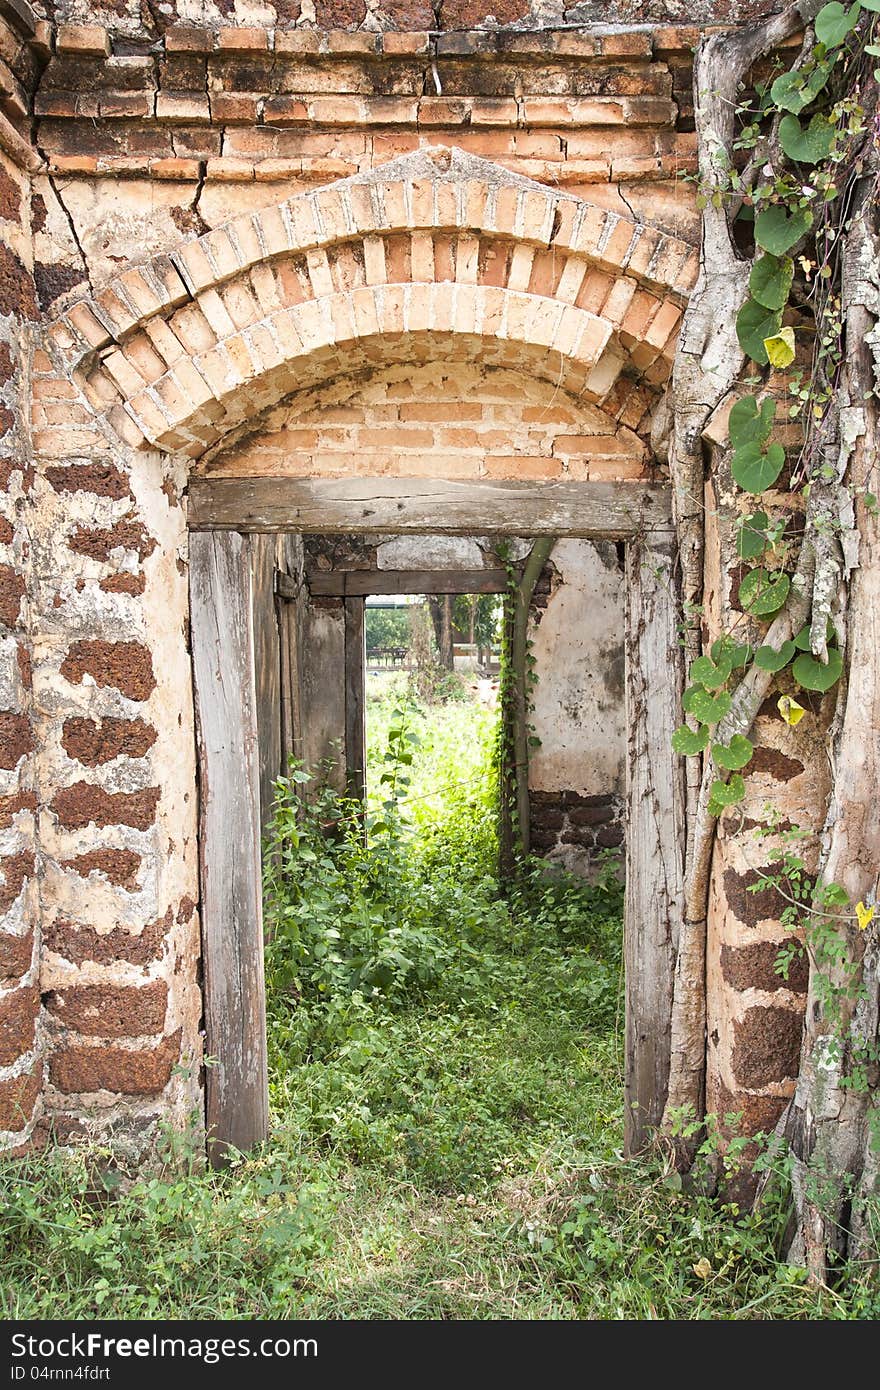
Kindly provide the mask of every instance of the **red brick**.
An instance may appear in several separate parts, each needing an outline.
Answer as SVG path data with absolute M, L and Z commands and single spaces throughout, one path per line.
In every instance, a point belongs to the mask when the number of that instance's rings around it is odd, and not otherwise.
M 57 792 L 50 807 L 64 829 L 81 829 L 93 823 L 100 828 L 117 825 L 127 825 L 139 830 L 147 830 L 155 821 L 156 809 L 160 795 L 160 787 L 150 787 L 138 792 L 128 793 L 110 793 L 94 784 L 81 781 Z
M 35 1040 L 35 1027 L 40 1002 L 39 989 L 35 984 L 0 993 L 0 1065 L 11 1065 L 32 1048 Z
M 164 1025 L 167 1006 L 167 984 L 160 979 L 139 987 L 121 987 L 105 985 L 72 986 L 49 992 L 45 1000 L 47 1010 L 65 1026 L 85 1036 L 101 1036 L 111 1038 L 141 1036 L 160 1033 Z
M 50 1062 L 51 1083 L 64 1093 L 92 1093 L 100 1090 L 131 1095 L 155 1095 L 162 1091 L 170 1079 L 173 1066 L 179 1061 L 181 1032 L 176 1033 L 154 1048 L 130 1050 L 97 1046 L 70 1046 L 55 1053 Z
M 127 720 L 114 717 L 106 717 L 100 721 L 79 717 L 70 717 L 63 722 L 61 742 L 68 756 L 87 766 L 99 766 L 121 756 L 136 758 L 144 757 L 157 740 L 156 730 L 142 719 Z
M 167 52 L 212 53 L 214 46 L 214 34 L 211 30 L 183 24 L 177 24 L 169 27 L 165 32 L 165 46 Z
M 16 980 L 28 972 L 32 964 L 34 941 L 34 934 L 32 930 L 22 935 L 0 932 L 0 980 L 7 983 L 11 980 Z
M 56 48 L 59 53 L 75 53 L 82 57 L 89 56 L 106 57 L 110 51 L 109 31 L 103 25 L 87 25 L 61 24 L 57 30 L 56 41 Z
M 33 1070 L 8 1079 L 0 1080 L 0 1130 L 15 1132 L 25 1128 L 31 1117 L 38 1098 L 42 1092 L 43 1072 L 43 1064 L 38 1064 Z
M 137 873 L 141 865 L 141 857 L 131 850 L 103 847 L 67 860 L 60 861 L 60 868 L 70 870 L 87 879 L 93 872 L 101 873 L 115 886 L 132 891 L 137 887 Z
M 24 885 L 34 874 L 34 854 L 29 851 L 21 851 L 0 858 L 0 867 L 4 880 L 0 887 L 0 913 L 5 913 L 19 895 Z
M 30 720 L 26 714 L 10 711 L 0 711 L 0 769 L 11 770 L 16 768 L 22 757 L 33 751 L 34 743 Z
M 84 675 L 89 674 L 98 686 L 116 688 L 129 699 L 136 701 L 147 700 L 156 686 L 151 653 L 144 645 L 133 642 L 111 642 L 100 640 L 79 640 L 71 645 L 60 668 L 60 674 L 73 684 L 81 684 Z
M 226 27 L 219 30 L 217 38 L 218 49 L 222 51 L 266 51 L 268 47 L 268 35 L 266 30 L 256 27 Z
M 106 933 L 99 933 L 92 927 L 57 919 L 44 928 L 43 944 L 46 949 L 78 966 L 89 960 L 99 963 L 125 962 L 141 966 L 149 964 L 161 958 L 167 938 L 172 926 L 173 914 L 170 908 L 165 917 L 149 924 L 137 935 L 118 926 Z
M 11 566 L 7 564 L 0 564 L 0 622 L 11 628 L 16 627 L 19 621 L 21 601 L 25 592 L 25 582 L 23 576 Z

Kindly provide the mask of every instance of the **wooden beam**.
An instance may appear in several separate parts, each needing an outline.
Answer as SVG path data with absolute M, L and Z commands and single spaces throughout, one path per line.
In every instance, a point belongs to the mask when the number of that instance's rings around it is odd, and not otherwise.
M 206 1120 L 210 1162 L 220 1167 L 231 1150 L 249 1151 L 269 1132 L 260 840 L 260 795 L 250 554 L 247 538 L 233 532 L 192 536 L 189 568 L 192 644 L 200 781 L 200 860 L 206 1054 L 215 1060 L 206 1070 Z
M 305 479 L 282 477 L 192 479 L 189 486 L 188 521 L 191 530 L 230 529 L 241 531 L 295 531 L 330 534 L 374 532 L 444 534 L 566 535 L 586 538 L 624 539 L 646 532 L 671 531 L 671 494 L 668 485 L 618 482 L 542 482 L 373 479 Z
M 671 739 L 679 718 L 683 658 L 676 621 L 674 547 L 635 543 L 627 547 L 626 726 L 628 730 L 626 895 L 624 941 L 626 988 L 625 1062 L 625 1148 L 629 1155 L 645 1147 L 662 1118 L 668 1085 L 673 984 L 677 945 L 675 928 L 683 910 L 685 803 L 684 761 L 672 752 Z
M 337 571 L 313 573 L 307 580 L 310 593 L 315 596 L 352 596 L 414 594 L 487 594 L 503 592 L 506 586 L 506 572 L 499 569 L 472 571 Z
M 344 600 L 345 616 L 345 727 L 346 783 L 349 795 L 363 800 L 366 794 L 365 655 L 365 599 L 361 597 L 348 597 Z

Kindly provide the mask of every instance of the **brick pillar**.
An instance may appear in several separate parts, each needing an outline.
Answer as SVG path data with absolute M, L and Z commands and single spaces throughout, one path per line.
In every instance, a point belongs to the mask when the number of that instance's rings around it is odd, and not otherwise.
M 135 1161 L 147 1154 L 161 1126 L 201 1122 L 201 1062 L 195 751 L 188 639 L 187 536 L 180 496 L 186 475 L 158 454 L 129 454 L 95 418 L 74 382 L 55 375 L 44 358 L 34 379 L 37 537 L 43 620 L 34 665 L 43 866 L 43 946 L 40 982 L 47 1061 L 45 1123 L 60 1139 L 93 1134 Z
M 27 181 L 11 162 L 0 156 L 0 1149 L 17 1149 L 29 1138 L 37 1111 L 43 1073 L 38 1026 L 39 992 L 37 975 L 39 902 L 36 875 L 36 813 L 29 588 L 30 549 L 29 538 L 33 477 L 24 409 L 31 325 L 37 314 L 32 271 L 21 258 L 28 207 Z

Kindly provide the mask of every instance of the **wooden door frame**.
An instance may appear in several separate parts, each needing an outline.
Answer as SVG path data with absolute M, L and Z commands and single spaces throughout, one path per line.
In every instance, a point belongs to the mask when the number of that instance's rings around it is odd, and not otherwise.
M 678 718 L 682 681 L 670 489 L 664 485 L 632 483 L 546 483 L 425 481 L 400 479 L 309 480 L 277 478 L 191 480 L 189 497 L 191 617 L 200 779 L 200 857 L 207 1054 L 218 1060 L 207 1070 L 207 1125 L 213 1154 L 221 1158 L 229 1145 L 247 1151 L 267 1135 L 268 1115 L 259 820 L 259 770 L 256 741 L 249 535 L 265 532 L 336 534 L 503 534 L 624 541 L 626 545 L 626 709 L 628 725 L 625 952 L 626 986 L 625 1143 L 627 1153 L 642 1148 L 661 1119 L 668 1077 L 672 986 L 683 888 L 684 782 L 682 761 L 672 753 L 670 739 Z M 237 707 L 242 713 L 236 728 L 223 715 Z M 217 856 L 209 852 L 215 843 L 226 848 Z

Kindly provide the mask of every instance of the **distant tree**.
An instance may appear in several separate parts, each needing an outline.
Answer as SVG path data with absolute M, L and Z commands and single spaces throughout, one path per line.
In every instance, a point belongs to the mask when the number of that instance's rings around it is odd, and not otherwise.
M 367 653 L 373 653 L 382 648 L 397 647 L 408 648 L 410 639 L 409 607 L 402 607 L 395 609 L 371 607 L 367 605 L 365 612 L 365 640 Z
M 449 671 L 454 670 L 454 655 L 452 631 L 452 623 L 453 595 L 428 596 L 427 600 L 436 638 L 440 666 Z
M 453 624 L 461 633 L 466 634 L 469 645 L 477 645 L 480 650 L 489 649 L 500 641 L 500 622 L 502 607 L 500 596 L 495 594 L 482 594 L 478 595 L 460 595 L 455 598 L 453 606 Z

